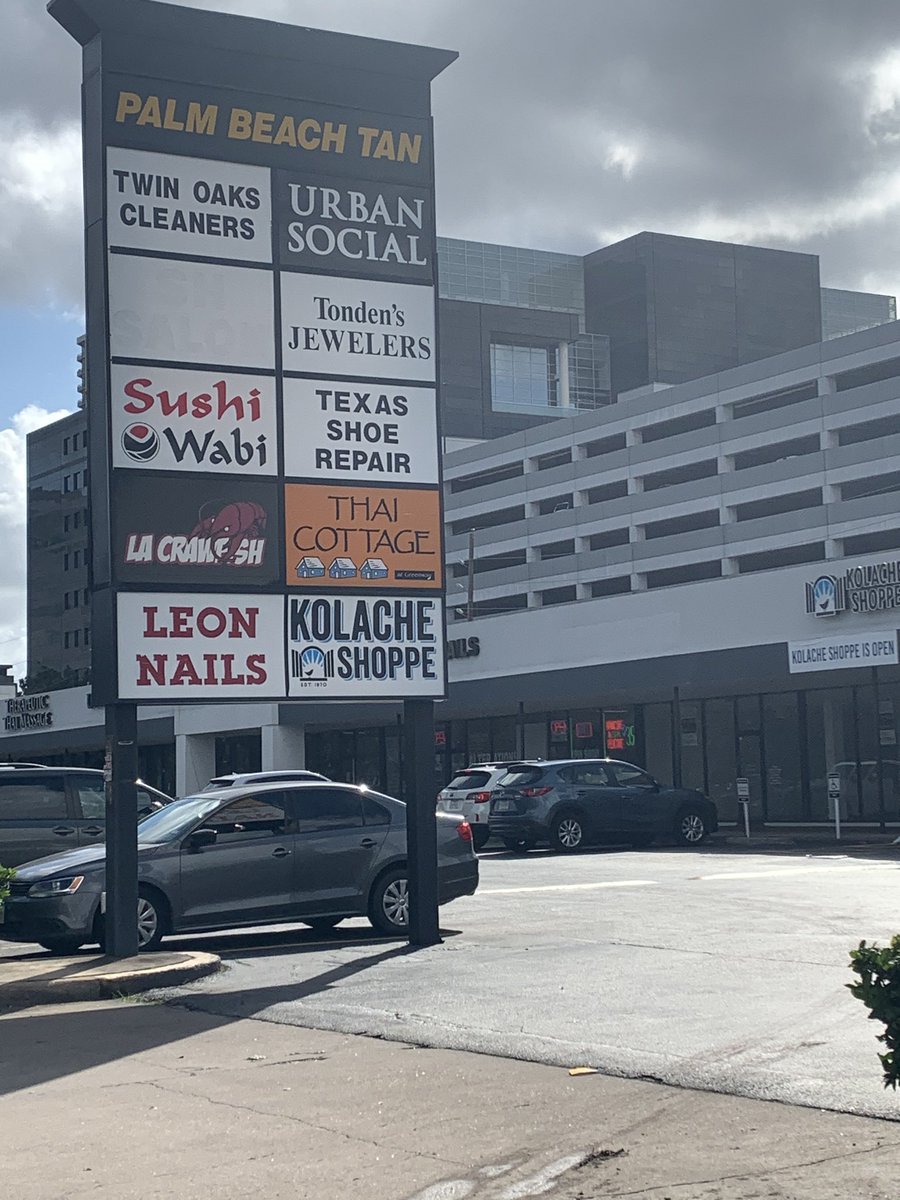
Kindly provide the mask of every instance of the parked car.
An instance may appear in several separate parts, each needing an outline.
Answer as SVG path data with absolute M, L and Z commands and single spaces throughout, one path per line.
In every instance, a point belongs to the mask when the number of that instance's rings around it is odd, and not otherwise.
M 11 867 L 73 847 L 87 847 L 103 841 L 105 834 L 105 785 L 102 771 L 87 768 L 16 765 L 0 766 L 0 864 Z M 172 798 L 138 780 L 138 817 L 144 816 L 171 802 Z
M 357 785 L 295 781 L 289 785 L 261 784 L 200 794 L 176 801 L 140 822 L 138 854 L 139 888 L 138 925 L 140 949 L 156 950 L 165 934 L 213 930 L 296 920 L 319 930 L 330 929 L 346 917 L 364 915 L 383 934 L 404 933 L 408 920 L 405 804 Z M 105 875 L 104 847 L 86 847 L 22 866 L 12 881 L 0 936 L 16 942 L 37 942 L 57 953 L 71 953 L 84 943 L 102 942 Z M 438 885 L 441 904 L 477 890 L 478 866 L 467 821 L 442 814 L 438 818 Z
M 543 842 L 561 852 L 572 852 L 589 843 L 607 841 L 646 846 L 659 836 L 672 836 L 683 845 L 696 846 L 719 827 L 715 803 L 696 790 L 663 786 L 641 768 L 623 761 L 584 759 L 511 763 L 492 794 L 490 828 L 513 851 L 524 852 Z
M 458 771 L 447 785 L 437 795 L 437 808 L 439 812 L 457 813 L 462 815 L 472 827 L 475 850 L 481 849 L 488 840 L 491 834 L 489 819 L 492 794 L 499 780 L 508 772 L 509 762 L 477 764 Z
M 327 777 L 317 772 L 304 769 L 295 770 L 276 770 L 260 772 L 226 774 L 214 777 L 201 789 L 202 793 L 219 790 L 231 787 L 242 787 L 257 783 L 282 783 L 298 781 L 321 781 L 330 782 Z

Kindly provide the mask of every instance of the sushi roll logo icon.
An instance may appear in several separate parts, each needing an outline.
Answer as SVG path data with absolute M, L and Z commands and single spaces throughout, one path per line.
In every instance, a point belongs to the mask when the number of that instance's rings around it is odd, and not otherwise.
M 121 441 L 124 452 L 131 459 L 136 462 L 147 462 L 156 457 L 160 447 L 159 435 L 153 427 L 144 423 L 133 423 L 124 430 Z

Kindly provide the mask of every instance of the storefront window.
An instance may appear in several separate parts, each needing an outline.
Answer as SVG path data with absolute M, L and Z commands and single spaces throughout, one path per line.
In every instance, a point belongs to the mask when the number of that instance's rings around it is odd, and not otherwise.
M 526 720 L 524 731 L 524 756 L 526 760 L 531 759 L 544 758 L 548 757 L 548 730 L 546 721 Z
M 517 737 L 517 724 L 515 716 L 504 716 L 491 718 L 491 735 L 492 741 L 491 758 L 498 761 L 510 761 L 518 758 Z
M 860 781 L 857 760 L 857 742 L 853 691 L 852 687 L 809 691 L 806 695 L 810 804 L 810 817 L 812 821 L 824 822 L 834 818 L 828 807 L 827 788 L 827 776 L 830 771 L 837 772 L 841 781 L 841 814 L 848 819 L 858 818 Z
M 645 760 L 647 771 L 663 784 L 671 784 L 673 780 L 671 713 L 671 705 L 666 703 L 644 705 Z
M 608 757 L 637 763 L 642 756 L 638 744 L 634 707 L 629 706 L 617 709 L 605 709 L 603 713 L 605 754 Z
M 708 795 L 717 805 L 720 820 L 724 822 L 736 822 L 738 818 L 735 781 L 738 774 L 735 751 L 734 702 L 730 699 L 705 700 L 703 707 L 704 723 L 706 733 L 708 784 Z
M 680 742 L 682 786 L 705 791 L 706 786 L 704 764 L 702 706 L 699 701 L 680 701 Z
M 876 695 L 874 685 L 856 688 L 857 708 L 857 728 L 859 744 L 859 784 L 862 808 L 862 819 L 866 821 L 898 821 L 898 756 L 895 744 L 889 740 L 896 735 L 894 706 L 895 686 L 878 684 L 878 710 L 876 714 Z M 879 753 L 883 785 L 883 797 L 879 789 Z
M 490 720 L 486 718 L 469 720 L 467 724 L 469 764 L 489 761 L 491 754 L 491 739 Z
M 763 696 L 763 722 L 766 768 L 767 816 L 768 821 L 802 821 L 804 817 L 801 771 L 800 724 L 798 696 L 795 692 Z
M 571 756 L 570 733 L 570 726 L 567 712 L 558 712 L 551 714 L 548 724 L 549 746 L 549 757 L 554 758 L 567 758 Z
M 261 771 L 261 734 L 257 732 L 239 735 L 215 738 L 215 766 L 217 775 L 236 773 L 240 774 Z
M 603 758 L 603 730 L 600 710 L 584 709 L 571 712 L 570 717 L 572 740 L 572 753 L 574 758 Z

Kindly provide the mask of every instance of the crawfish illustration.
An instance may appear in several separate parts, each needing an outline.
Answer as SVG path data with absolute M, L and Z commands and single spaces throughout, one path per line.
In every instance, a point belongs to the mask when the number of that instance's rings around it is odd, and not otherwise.
M 210 538 L 211 551 L 216 561 L 224 565 L 234 565 L 244 539 L 261 537 L 266 532 L 267 512 L 257 503 L 250 501 L 236 501 L 227 503 L 214 502 L 200 510 L 200 519 L 190 535 Z M 217 550 L 217 543 L 224 539 L 222 550 Z

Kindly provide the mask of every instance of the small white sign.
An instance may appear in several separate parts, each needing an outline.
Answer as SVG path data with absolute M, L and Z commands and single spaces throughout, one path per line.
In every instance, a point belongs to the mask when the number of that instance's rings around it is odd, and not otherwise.
M 750 796 L 750 788 L 749 779 L 741 777 L 736 780 L 737 798 L 740 800 L 749 800 Z
M 268 262 L 272 261 L 270 172 L 260 167 L 110 147 L 107 152 L 107 216 L 109 245 L 223 259 Z
M 443 696 L 444 654 L 442 601 L 436 598 L 374 597 L 366 595 L 326 596 L 290 596 L 287 617 L 289 696 L 311 699 L 425 696 Z
M 858 667 L 869 667 L 898 662 L 897 630 L 825 637 L 809 641 L 787 643 L 790 674 Z
M 118 630 L 119 694 L 122 699 L 143 702 L 161 699 L 174 700 L 267 698 L 285 695 L 283 642 L 284 598 L 276 595 L 178 594 L 119 593 L 117 600 Z
M 190 472 L 211 472 L 234 475 L 274 475 L 277 471 L 277 420 L 274 376 L 114 364 L 111 369 L 112 454 L 114 467 Z
M 186 364 L 216 364 L 222 371 L 234 366 L 250 369 L 273 369 L 275 351 L 273 274 L 269 270 L 111 253 L 109 257 L 109 296 L 110 354 L 114 357 Z
M 283 366 L 286 371 L 375 379 L 392 379 L 431 382 L 435 377 L 434 290 L 430 286 L 399 284 L 362 279 L 281 272 Z
M 356 480 L 367 482 L 438 484 L 438 471 L 435 391 L 431 388 L 409 387 L 286 378 L 284 382 L 284 449 L 285 475 L 294 477 Z

